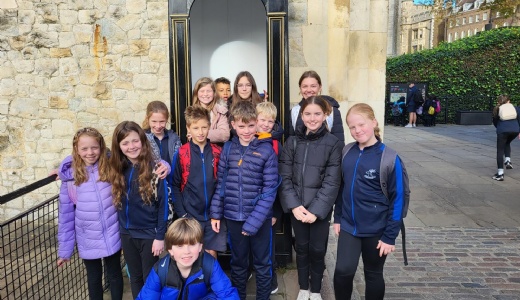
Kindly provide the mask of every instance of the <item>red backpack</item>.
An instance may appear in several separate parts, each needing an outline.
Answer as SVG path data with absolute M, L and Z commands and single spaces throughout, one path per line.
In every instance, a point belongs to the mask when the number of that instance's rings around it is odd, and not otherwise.
M 182 192 L 187 182 L 189 176 L 190 170 L 191 154 L 190 143 L 186 143 L 180 147 L 178 151 L 174 157 L 174 163 L 171 165 L 175 166 L 177 158 L 178 157 L 180 163 L 181 169 L 181 184 L 180 188 L 181 192 Z M 213 158 L 213 172 L 214 178 L 218 178 L 217 177 L 218 164 L 221 152 L 221 148 L 214 144 L 210 144 L 212 150 Z

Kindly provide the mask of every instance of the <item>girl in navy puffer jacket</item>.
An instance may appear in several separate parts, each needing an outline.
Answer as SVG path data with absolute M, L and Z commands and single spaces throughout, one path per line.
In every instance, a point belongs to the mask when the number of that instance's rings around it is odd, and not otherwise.
M 112 203 L 111 186 L 108 179 L 109 169 L 106 146 L 102 136 L 95 128 L 83 128 L 76 133 L 73 140 L 73 149 L 72 156 L 68 156 L 61 164 L 59 170 L 59 176 L 63 180 L 60 190 L 58 239 L 59 247 L 58 253 L 59 257 L 57 264 L 61 266 L 69 260 L 74 250 L 75 243 L 77 243 L 79 255 L 84 261 L 87 271 L 88 287 L 90 299 L 103 299 L 102 275 L 103 271 L 101 259 L 103 259 L 107 270 L 109 280 L 112 299 L 122 299 L 123 289 L 123 282 L 120 264 L 121 244 L 116 210 Z
M 341 180 L 341 150 L 344 143 L 328 131 L 326 120 L 332 109 L 327 100 L 319 96 L 312 96 L 302 101 L 301 112 L 302 125 L 296 127 L 296 136 L 292 136 L 287 140 L 281 156 L 279 170 L 282 177 L 282 183 L 279 191 L 281 204 L 285 212 L 291 212 L 291 223 L 294 229 L 296 258 L 300 291 L 297 299 L 321 299 L 320 293 L 324 269 L 325 269 L 324 258 L 326 254 L 332 207 L 339 191 Z

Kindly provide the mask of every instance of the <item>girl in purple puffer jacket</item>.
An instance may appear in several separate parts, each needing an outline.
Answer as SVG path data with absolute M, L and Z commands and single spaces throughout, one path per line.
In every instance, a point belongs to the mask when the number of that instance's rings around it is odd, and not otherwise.
M 102 263 L 103 258 L 108 275 L 112 299 L 122 299 L 123 291 L 123 281 L 120 264 L 121 246 L 117 211 L 112 202 L 112 188 L 109 182 L 109 168 L 107 150 L 103 137 L 96 129 L 88 127 L 79 130 L 74 136 L 72 156 L 68 156 L 61 164 L 58 171 L 63 182 L 60 189 L 58 227 L 59 258 L 57 264 L 61 266 L 70 260 L 76 243 L 80 257 L 84 262 L 87 271 L 88 287 L 90 299 L 103 299 L 102 276 L 103 272 Z

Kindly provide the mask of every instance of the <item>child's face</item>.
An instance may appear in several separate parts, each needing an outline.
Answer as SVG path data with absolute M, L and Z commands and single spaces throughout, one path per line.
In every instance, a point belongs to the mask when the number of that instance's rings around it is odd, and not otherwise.
M 259 114 L 257 117 L 257 132 L 266 132 L 270 133 L 274 127 L 275 121 L 272 117 L 264 115 L 265 114 Z
M 325 120 L 326 120 L 327 116 L 319 105 L 315 104 L 309 104 L 305 109 L 302 114 L 302 120 L 308 131 L 309 132 L 316 132 L 322 125 Z
M 374 130 L 377 125 L 377 121 L 366 118 L 361 114 L 354 112 L 347 116 L 347 124 L 349 128 L 352 137 L 362 146 L 369 146 L 374 144 L 377 140 L 374 133 Z
M 202 249 L 202 243 L 198 243 L 194 245 L 173 245 L 172 248 L 168 250 L 170 254 L 174 259 L 180 269 L 191 268 L 194 262 L 197 260 Z
M 85 135 L 79 137 L 77 145 L 77 152 L 80 157 L 84 162 L 86 166 L 90 166 L 95 164 L 98 160 L 100 156 L 101 151 L 100 146 L 97 140 L 93 137 Z
M 306 99 L 312 96 L 318 96 L 321 90 L 321 86 L 315 78 L 308 77 L 304 79 L 303 79 L 300 86 L 300 92 L 304 99 Z
M 241 144 L 241 145 L 246 146 L 255 138 L 256 130 L 256 120 L 252 120 L 246 123 L 240 120 L 236 121 L 232 121 L 231 124 L 233 128 L 236 132 L 238 137 Z
M 242 76 L 237 84 L 238 95 L 239 93 L 240 98 L 244 99 L 248 99 L 251 97 L 252 91 L 252 85 L 247 78 L 248 77 Z
M 210 125 L 206 119 L 200 119 L 196 121 L 191 123 L 190 126 L 187 126 L 187 132 L 191 135 L 192 141 L 196 144 L 200 146 L 204 146 L 206 143 Z
M 214 98 L 214 92 L 210 84 L 206 84 L 205 86 L 200 87 L 197 93 L 197 96 L 203 107 L 207 107 L 213 100 Z
M 142 148 L 142 144 L 140 139 L 138 133 L 134 131 L 131 131 L 119 144 L 121 150 L 124 155 L 134 164 L 138 163 L 138 158 Z
M 216 85 L 218 96 L 218 97 L 227 101 L 231 93 L 230 85 L 225 83 L 219 83 Z
M 154 135 L 162 135 L 164 132 L 167 123 L 167 119 L 165 115 L 163 113 L 157 112 L 156 113 L 152 113 L 152 114 L 149 119 L 149 124 L 151 131 Z

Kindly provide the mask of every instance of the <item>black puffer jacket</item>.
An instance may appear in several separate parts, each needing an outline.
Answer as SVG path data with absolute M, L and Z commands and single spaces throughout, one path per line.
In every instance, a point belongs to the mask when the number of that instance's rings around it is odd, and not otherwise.
M 341 182 L 341 158 L 343 142 L 328 131 L 325 122 L 316 133 L 305 134 L 306 126 L 297 126 L 296 135 L 289 137 L 285 144 L 280 160 L 279 169 L 282 181 L 279 193 L 282 206 L 285 212 L 290 212 L 294 208 L 302 205 L 321 220 L 330 217 L 330 212 L 338 194 Z

